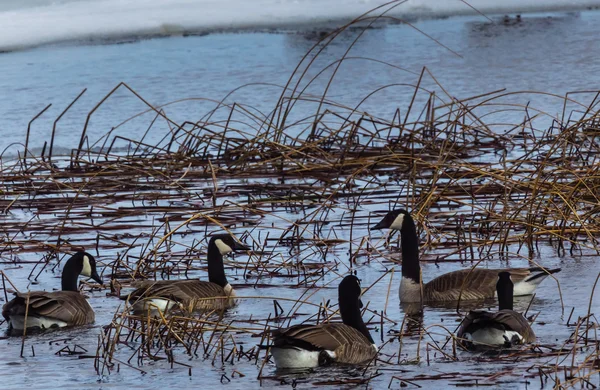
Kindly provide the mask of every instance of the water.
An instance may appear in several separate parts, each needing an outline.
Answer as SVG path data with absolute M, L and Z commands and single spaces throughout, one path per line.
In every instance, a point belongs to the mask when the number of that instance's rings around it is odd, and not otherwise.
M 179 37 L 139 41 L 118 45 L 52 46 L 26 51 L 6 53 L 0 56 L 0 90 L 0 132 L 3 136 L 0 148 L 9 156 L 23 151 L 28 122 L 50 102 L 53 106 L 33 123 L 29 148 L 38 153 L 46 142 L 50 144 L 52 125 L 59 115 L 85 87 L 88 91 L 58 122 L 54 144 L 55 152 L 67 153 L 72 148 L 77 147 L 86 116 L 102 98 L 120 82 L 125 82 L 153 105 L 159 106 L 175 101 L 179 102 L 165 107 L 167 115 L 178 123 L 199 120 L 222 99 L 236 88 L 249 84 L 227 97 L 226 102 L 248 104 L 266 115 L 272 110 L 281 92 L 280 86 L 285 84 L 298 62 L 316 41 L 310 33 L 279 34 L 255 33 L 251 34 L 215 34 L 199 37 Z M 593 54 L 599 12 L 592 11 L 583 13 L 526 15 L 520 24 L 504 25 L 497 16 L 494 24 L 480 17 L 465 17 L 418 22 L 415 26 L 459 53 L 459 57 L 407 26 L 393 26 L 366 31 L 348 55 L 385 61 L 405 70 L 362 59 L 350 59 L 342 65 L 327 95 L 329 99 L 354 107 L 370 93 L 383 86 L 388 86 L 367 99 L 359 108 L 375 115 L 391 118 L 396 109 L 407 107 L 422 67 L 426 66 L 440 83 L 453 97 L 464 98 L 503 88 L 509 91 L 540 91 L 562 96 L 568 91 L 593 90 L 598 87 L 599 62 Z M 87 129 L 92 143 L 118 124 L 148 109 L 130 93 L 121 89 L 95 112 Z M 542 127 L 562 111 L 562 99 L 548 95 L 521 94 L 503 100 L 541 110 Z M 310 69 L 306 80 L 340 58 L 359 33 L 354 31 L 344 34 L 325 50 Z M 144 132 L 154 114 L 149 113 L 121 126 L 117 133 L 127 136 Z M 331 74 L 330 70 L 321 75 L 306 92 L 320 96 Z M 168 128 L 159 120 L 147 139 L 152 143 L 163 137 Z M 446 94 L 426 75 L 423 86 L 443 99 Z M 303 107 L 300 103 L 294 112 L 300 117 L 315 113 L 314 105 Z M 583 102 L 591 102 L 592 93 L 572 96 Z M 512 117 L 507 113 L 510 124 L 522 119 L 520 112 Z M 270 83 L 261 87 L 252 83 Z
M 174 121 L 198 120 L 221 99 L 238 86 L 256 83 L 284 85 L 297 63 L 311 46 L 322 27 L 273 32 L 237 33 L 141 40 L 130 39 L 149 26 L 139 26 L 118 37 L 127 43 L 86 44 L 68 43 L 0 54 L 0 132 L 6 160 L 22 151 L 28 121 L 48 103 L 54 104 L 34 125 L 29 147 L 38 153 L 50 137 L 53 122 L 83 87 L 89 90 L 58 123 L 54 149 L 65 154 L 77 145 L 87 113 L 115 86 L 122 80 L 157 107 L 182 98 L 192 99 L 165 107 Z M 410 100 L 413 87 L 417 80 L 422 67 L 426 66 L 450 95 L 462 98 L 502 88 L 512 91 L 543 91 L 562 96 L 569 91 L 600 89 L 600 61 L 595 53 L 600 12 L 527 13 L 520 23 L 503 24 L 500 16 L 492 14 L 493 23 L 478 15 L 418 21 L 414 25 L 461 55 L 457 56 L 405 25 L 391 25 L 366 31 L 351 51 L 351 55 L 378 59 L 407 69 L 403 70 L 361 59 L 347 61 L 340 69 L 327 98 L 353 106 L 377 87 L 398 84 L 378 92 L 361 105 L 362 110 L 389 118 L 398 107 L 404 109 Z M 21 341 L 18 337 L 1 340 L 3 376 L 3 388 L 148 388 L 150 383 L 161 387 L 218 385 L 224 373 L 230 380 L 228 388 L 256 387 L 259 367 L 244 362 L 231 366 L 211 365 L 210 360 L 195 358 L 184 362 L 193 366 L 190 378 L 186 369 L 159 362 L 140 367 L 147 375 L 122 366 L 120 372 L 99 378 L 90 359 L 54 355 L 66 345 L 81 345 L 93 356 L 101 327 L 109 323 L 121 302 L 102 291 L 94 291 L 89 299 L 97 314 L 96 324 L 88 328 L 50 333 L 27 338 L 23 360 L 19 357 Z M 563 267 L 559 278 L 565 306 L 564 316 L 555 284 L 549 279 L 540 286 L 531 310 L 539 315 L 534 329 L 540 341 L 560 345 L 573 330 L 565 325 L 571 308 L 575 308 L 573 318 L 586 314 L 589 295 L 596 276 L 597 259 L 590 254 L 559 257 L 554 248 L 545 245 L 537 261 L 550 268 Z M 116 125 L 146 109 L 139 101 L 123 90 L 93 115 L 88 133 L 92 143 Z M 438 357 L 427 363 L 403 366 L 402 378 L 410 379 L 419 374 L 464 372 L 479 373 L 512 368 L 512 364 L 482 364 L 469 353 L 459 353 L 460 362 L 450 362 Z M 226 101 L 246 103 L 267 114 L 273 108 L 281 89 L 270 85 L 250 85 L 229 96 Z M 89 6 L 85 1 L 62 2 L 51 9 L 36 7 L 13 9 L 14 25 L 0 18 L 0 26 L 14 27 L 24 18 L 43 12 L 67 11 L 62 17 L 75 19 L 84 26 L 89 21 L 74 11 Z M 68 37 L 64 31 L 53 31 L 48 42 L 40 39 L 39 30 L 24 38 L 15 34 L 0 34 L 3 48 L 36 46 L 43 43 L 88 38 L 95 26 Z M 56 289 L 59 273 L 43 272 L 38 285 L 28 285 L 29 264 L 20 269 L 5 263 L 1 267 L 20 289 Z M 563 101 L 553 96 L 528 93 L 504 98 L 516 104 L 528 104 L 552 116 L 560 115 Z M 298 297 L 306 289 L 293 287 L 296 278 L 283 279 L 281 287 L 238 288 L 239 296 Z M 320 55 L 309 76 L 340 58 L 359 32 L 353 30 L 344 34 Z M 265 317 L 273 311 L 270 300 L 248 299 L 227 315 L 231 318 L 246 318 L 255 312 Z M 397 296 L 398 276 L 396 272 L 386 313 L 396 324 L 386 322 L 384 330 L 399 330 L 404 313 Z M 445 324 L 452 330 L 457 324 L 452 309 L 431 308 L 424 313 L 424 325 Z M 360 264 L 363 285 L 371 285 L 391 263 L 380 258 L 381 263 Z M 380 282 L 362 298 L 379 311 L 384 307 L 380 297 L 387 296 L 388 282 Z M 120 128 L 121 134 L 136 138 L 145 130 L 152 115 L 146 114 Z M 423 265 L 424 280 L 469 264 L 449 263 Z M 339 273 L 346 272 L 348 248 L 344 245 L 330 252 L 326 261 L 340 261 Z M 328 380 L 336 375 L 336 370 L 322 369 L 311 375 L 300 376 L 299 383 L 308 385 L 320 378 Z M 284 218 L 294 217 L 282 211 L 280 217 L 262 221 L 259 230 L 288 228 Z M 336 298 L 335 289 L 309 290 L 313 303 Z M 484 264 L 490 267 L 527 265 L 527 261 L 515 258 L 507 262 L 495 259 Z M 525 387 L 523 370 L 517 370 L 505 379 L 512 386 Z M 402 358 L 414 359 L 417 339 L 407 338 Z M 319 95 L 331 73 L 325 72 L 308 91 Z M 159 122 L 147 139 L 151 143 L 161 138 L 168 127 Z M 387 374 L 373 380 L 372 386 L 386 387 L 392 377 Z M 98 258 L 107 265 L 118 251 L 107 249 Z M 398 351 L 398 341 L 384 347 L 383 353 L 390 355 Z M 259 340 L 242 334 L 238 339 L 250 347 Z M 39 260 L 40 253 L 18 253 L 25 260 Z M 365 205 L 358 214 L 366 216 L 380 207 Z M 231 271 L 232 284 L 244 282 L 239 271 Z M 313 106 L 300 106 L 297 115 L 314 113 Z M 350 239 L 349 230 L 335 227 L 341 239 Z M 315 22 L 313 14 L 298 20 L 283 19 L 287 22 Z M 212 185 L 211 181 L 199 181 L 194 189 L 199 191 Z M 353 231 L 353 238 L 370 235 L 365 228 Z M 519 299 L 516 306 L 523 310 L 530 303 L 527 299 Z M 287 248 L 274 248 L 284 259 L 289 257 Z M 100 30 L 94 40 L 117 32 Z M 278 386 L 278 380 L 264 380 L 264 387 Z M 291 2 L 281 2 L 288 13 L 293 11 Z M 427 77 L 424 86 L 439 91 Z M 578 96 L 584 102 L 590 102 L 593 94 Z M 418 381 L 423 386 L 439 385 L 434 381 Z M 246 375 L 242 378 L 231 376 L 234 369 Z M 597 313 L 600 306 L 596 298 L 591 311 Z M 187 29 L 202 30 L 200 25 L 184 25 Z M 247 230 L 240 226 L 233 230 L 237 235 Z M 266 367 L 266 374 L 275 374 L 272 365 Z M 335 221 L 344 211 L 339 210 L 330 220 Z M 10 217 L 27 221 L 31 215 Z M 318 253 L 308 259 L 320 263 Z M 235 259 L 245 265 L 247 255 Z M 507 113 L 507 123 L 518 122 Z M 538 379 L 530 379 L 532 388 L 537 386 Z M 174 10 L 190 5 L 182 1 Z M 206 278 L 204 271 L 191 275 Z M 384 256 L 398 256 L 383 249 Z M 565 5 L 555 1 L 544 6 Z M 315 310 L 303 307 L 302 312 L 311 313 Z M 287 311 L 292 303 L 281 302 Z M 111 9 L 112 1 L 101 5 Z M 171 23 L 168 18 L 157 23 Z
M 192 377 L 183 366 L 171 369 L 164 361 L 139 366 L 148 374 L 143 375 L 122 365 L 120 372 L 98 378 L 93 367 L 93 359 L 54 355 L 64 347 L 78 345 L 88 349 L 86 355 L 95 355 L 96 338 L 101 326 L 108 323 L 120 302 L 114 298 L 107 298 L 104 291 L 91 294 L 90 303 L 96 310 L 96 325 L 76 330 L 52 332 L 29 337 L 25 345 L 24 359 L 19 358 L 21 338 L 11 338 L 1 341 L 4 353 L 0 363 L 4 368 L 4 388 L 19 388 L 46 389 L 49 384 L 39 380 L 53 374 L 52 381 L 55 387 L 79 388 L 120 388 L 124 386 L 132 388 L 148 388 L 150 382 L 162 387 L 218 385 L 222 374 L 233 380 L 227 385 L 234 388 L 257 386 L 256 377 L 260 367 L 242 360 L 234 365 L 211 364 L 212 357 L 186 359 L 181 351 L 178 360 L 192 366 Z M 535 259 L 548 267 L 562 266 L 563 270 L 558 276 L 561 286 L 566 312 L 563 316 L 555 284 L 548 279 L 539 287 L 529 315 L 539 313 L 534 329 L 539 340 L 544 344 L 559 345 L 568 338 L 574 328 L 565 326 L 571 309 L 575 307 L 573 318 L 586 314 L 588 297 L 595 278 L 596 259 L 590 256 L 557 258 L 554 248 L 542 247 L 541 256 Z M 478 355 L 459 351 L 459 362 L 451 362 L 434 355 L 432 350 L 430 365 L 423 361 L 417 365 L 395 366 L 406 371 L 401 377 L 408 380 L 419 375 L 425 375 L 460 372 L 474 375 L 505 370 L 515 370 L 514 363 L 480 363 Z M 273 312 L 270 300 L 246 299 L 238 307 L 227 314 L 227 320 L 243 319 L 252 315 L 264 317 Z M 425 327 L 443 325 L 452 331 L 458 324 L 458 318 L 452 309 L 428 308 L 422 320 Z M 274 286 L 270 288 L 237 288 L 239 296 L 253 296 L 297 298 L 306 289 Z M 405 308 L 398 303 L 397 288 L 399 280 L 396 274 L 387 308 L 387 316 L 399 322 L 395 325 L 385 323 L 385 331 L 399 331 Z M 378 310 L 383 308 L 383 298 L 387 295 L 388 277 L 363 296 L 363 302 Z M 300 375 L 298 381 L 306 385 L 321 380 L 332 380 L 336 372 L 329 369 L 318 369 L 312 374 Z M 456 263 L 440 265 L 424 264 L 423 273 L 425 281 L 456 268 Z M 379 266 L 358 266 L 363 286 L 368 286 L 380 276 Z M 402 359 L 415 359 L 418 336 L 404 336 Z M 310 301 L 316 303 L 323 302 L 336 296 L 334 289 L 309 289 Z M 512 387 L 525 387 L 523 370 L 516 369 L 514 374 L 509 374 L 505 380 Z M 236 340 L 248 349 L 260 339 L 236 334 Z M 528 266 L 525 261 L 512 261 L 501 264 L 496 260 L 486 263 L 489 267 L 508 266 Z M 36 288 L 50 289 L 57 285 L 58 280 L 47 275 Z M 385 375 L 372 381 L 370 385 L 377 388 L 387 386 L 390 376 Z M 515 300 L 515 309 L 523 311 L 528 307 L 530 296 Z M 382 353 L 391 355 L 398 352 L 398 340 L 383 347 Z M 295 279 L 263 279 L 259 282 L 294 285 Z M 27 284 L 18 277 L 24 274 L 10 269 L 9 275 L 20 287 Z M 445 331 L 430 329 L 439 343 L 444 342 Z M 235 271 L 227 271 L 233 284 L 244 282 Z M 327 260 L 345 261 L 344 252 L 339 250 Z M 263 376 L 278 375 L 271 364 L 266 366 Z M 122 350 L 119 356 L 122 361 L 133 352 L 121 345 Z M 347 379 L 352 370 L 342 369 L 336 376 Z M 278 384 L 278 380 L 264 380 L 262 385 L 268 388 Z M 421 381 L 421 386 L 439 386 L 439 381 Z M 279 301 L 286 312 L 292 308 L 291 302 Z M 303 306 L 298 312 L 313 313 L 314 309 Z M 379 332 L 371 332 L 375 341 L 381 343 Z M 246 377 L 232 377 L 233 370 L 240 372 Z M 600 307 L 597 299 L 591 309 L 596 312 Z M 530 386 L 536 388 L 538 379 L 530 380 Z M 556 358 L 533 360 L 555 362 Z M 246 256 L 239 256 L 238 261 L 243 264 Z M 487 307 L 493 308 L 494 303 L 488 303 Z M 424 359 L 425 351 L 422 347 L 421 353 Z M 283 379 L 296 377 L 283 375 Z M 385 341 L 390 337 L 386 332 Z M 362 231 L 360 235 L 369 233 Z

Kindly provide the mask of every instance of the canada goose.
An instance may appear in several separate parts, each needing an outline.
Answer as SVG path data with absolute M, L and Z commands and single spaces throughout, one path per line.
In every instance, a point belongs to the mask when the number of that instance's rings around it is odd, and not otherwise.
M 457 334 L 461 344 L 468 349 L 475 347 L 479 344 L 485 346 L 510 346 L 518 344 L 531 343 L 535 342 L 536 337 L 528 321 L 519 313 L 513 310 L 513 284 L 511 280 L 511 276 L 509 272 L 503 271 L 498 274 L 497 291 L 499 306 L 499 311 L 495 312 L 481 311 L 472 311 L 464 318 Z
M 510 272 L 515 283 L 514 295 L 519 296 L 532 294 L 539 284 L 549 275 L 560 271 L 560 268 L 549 270 L 542 268 L 480 269 L 481 268 L 459 270 L 444 274 L 423 285 L 421 290 L 421 269 L 419 261 L 419 250 L 418 239 L 415 224 L 411 215 L 403 209 L 391 210 L 379 223 L 370 229 L 373 230 L 388 228 L 401 231 L 402 264 L 402 277 L 399 293 L 401 302 L 426 302 L 447 301 L 470 300 L 492 298 L 496 295 L 495 286 L 498 273 L 502 271 Z
M 43 329 L 82 325 L 93 323 L 95 319 L 94 311 L 85 298 L 79 291 L 77 283 L 79 275 L 90 277 L 102 285 L 102 281 L 97 272 L 95 258 L 87 252 L 77 252 L 66 262 L 62 272 L 62 291 L 48 292 L 43 291 L 15 292 L 16 297 L 9 301 L 3 306 L 2 313 L 9 325 L 9 330 L 23 330 L 25 326 L 29 329 Z M 27 302 L 29 298 L 29 306 L 27 310 Z
M 330 323 L 318 325 L 298 325 L 282 330 L 275 331 L 271 352 L 278 368 L 310 368 L 335 362 L 349 364 L 359 364 L 370 360 L 377 355 L 377 348 L 365 324 L 362 319 L 360 310 L 362 303 L 360 299 L 361 291 L 359 279 L 355 276 L 349 275 L 344 278 L 339 286 L 339 308 L 343 323 Z
M 182 280 L 146 281 L 138 288 L 129 294 L 120 298 L 130 301 L 132 305 L 134 313 L 141 314 L 146 313 L 149 309 L 153 311 L 158 310 L 165 312 L 174 307 L 179 307 L 189 311 L 198 310 L 222 310 L 227 309 L 235 305 L 235 292 L 226 279 L 223 261 L 223 256 L 238 250 L 250 250 L 247 246 L 240 244 L 228 234 L 219 234 L 211 237 L 208 246 L 208 270 L 209 282 L 195 279 Z

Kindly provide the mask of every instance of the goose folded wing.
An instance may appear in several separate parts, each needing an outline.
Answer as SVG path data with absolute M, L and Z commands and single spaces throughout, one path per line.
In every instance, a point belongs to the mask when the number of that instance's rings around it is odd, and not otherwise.
M 182 303 L 188 302 L 196 298 L 222 296 L 225 295 L 223 288 L 214 283 L 196 280 L 181 280 L 179 281 L 161 281 L 145 282 L 137 289 L 130 294 L 130 299 L 134 299 L 154 297 L 164 297 Z
M 475 330 L 481 327 L 491 326 L 496 328 L 496 324 L 493 320 L 495 313 L 483 310 L 473 310 L 475 311 L 470 311 L 461 323 L 460 328 L 458 332 L 458 337 L 463 337 L 467 333 L 471 333 Z
M 471 311 L 465 318 L 462 323 L 458 333 L 458 337 L 463 337 L 467 333 L 471 333 L 482 328 L 493 328 L 501 330 L 511 330 L 519 333 L 526 343 L 530 343 L 535 342 L 535 334 L 527 320 L 518 312 L 511 310 L 501 310 L 497 312 L 482 311 Z
M 475 269 L 471 271 L 470 269 L 465 269 L 444 274 L 427 283 L 426 288 L 426 293 L 434 294 L 437 293 L 449 295 L 456 301 L 459 297 L 466 300 L 471 299 L 481 299 L 494 296 L 495 290 L 495 286 L 498 276 L 496 271 L 484 269 Z
M 187 296 L 195 298 L 200 298 L 221 297 L 226 295 L 224 289 L 217 284 L 211 282 L 195 280 L 186 280 L 176 284 L 180 291 Z
M 353 343 L 364 338 L 362 334 L 352 327 L 343 324 L 331 323 L 330 324 L 314 325 L 299 325 L 293 326 L 284 330 L 275 332 L 274 346 L 293 346 L 309 350 L 325 350 L 334 351 L 346 344 Z
M 138 284 L 138 288 L 129 294 L 131 300 L 135 300 L 143 298 L 158 297 L 162 297 L 181 302 L 188 300 L 190 297 L 181 290 L 179 286 L 182 281 L 170 281 L 147 281 Z
M 492 320 L 502 325 L 506 330 L 510 330 L 518 332 L 523 338 L 526 342 L 530 343 L 535 341 L 535 335 L 529 323 L 525 317 L 521 314 L 515 311 L 511 310 L 501 310 L 493 314 Z
M 56 292 L 33 292 L 29 293 L 29 307 L 27 314 L 33 316 L 42 316 L 56 319 L 70 324 L 77 325 L 86 324 L 94 321 L 94 313 L 84 296 L 78 292 L 66 291 L 60 291 Z M 28 293 L 17 293 L 11 314 L 25 315 L 26 311 L 26 305 L 28 297 Z

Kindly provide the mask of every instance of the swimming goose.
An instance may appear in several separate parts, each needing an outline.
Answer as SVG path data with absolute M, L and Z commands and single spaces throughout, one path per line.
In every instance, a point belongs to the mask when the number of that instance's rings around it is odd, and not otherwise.
M 339 307 L 343 323 L 329 323 L 317 325 L 297 325 L 286 329 L 275 331 L 271 352 L 277 368 L 311 368 L 331 363 L 358 364 L 369 361 L 377 355 L 377 348 L 365 324 L 362 319 L 360 310 L 362 303 L 360 299 L 361 291 L 359 279 L 355 276 L 349 275 L 344 278 L 339 286 Z
M 498 273 L 504 271 L 510 272 L 515 283 L 514 290 L 514 295 L 519 296 L 532 294 L 539 284 L 549 275 L 560 271 L 560 268 L 548 270 L 541 268 L 484 269 L 479 268 L 458 270 L 444 274 L 423 285 L 421 290 L 421 269 L 419 261 L 419 252 L 418 239 L 415 224 L 412 217 L 406 210 L 398 209 L 389 212 L 379 223 L 370 229 L 373 230 L 388 228 L 401 231 L 402 266 L 402 277 L 399 293 L 401 302 L 418 302 L 455 301 L 459 299 L 464 300 L 474 300 L 492 298 L 496 295 L 495 287 Z
M 134 291 L 128 295 L 120 297 L 129 301 L 132 305 L 134 313 L 139 314 L 147 313 L 149 309 L 153 311 L 158 310 L 165 312 L 176 307 L 189 311 L 200 310 L 222 310 L 227 309 L 235 305 L 235 293 L 232 287 L 228 282 L 225 273 L 222 257 L 234 251 L 241 250 L 245 251 L 251 248 L 239 243 L 228 234 L 219 234 L 211 237 L 208 246 L 208 271 L 209 281 L 201 281 L 196 279 L 182 280 L 147 281 Z
M 77 252 L 65 264 L 62 274 L 62 291 L 48 292 L 43 291 L 15 292 L 16 297 L 9 301 L 3 306 L 2 313 L 9 325 L 9 330 L 23 330 L 25 326 L 29 329 L 43 329 L 82 325 L 93 323 L 95 319 L 94 311 L 84 296 L 79 292 L 77 283 L 79 275 L 90 277 L 102 285 L 102 281 L 97 272 L 95 258 L 87 252 Z M 29 306 L 27 310 L 27 301 L 29 297 Z M 27 312 L 27 318 L 24 317 Z
M 499 312 L 477 311 L 472 311 L 464 318 L 457 334 L 461 344 L 468 349 L 479 346 L 493 346 L 497 347 L 504 346 L 509 347 L 513 345 L 535 342 L 536 337 L 527 319 L 521 314 L 513 310 L 513 286 L 510 273 L 505 271 L 498 274 L 497 291 L 499 306 Z

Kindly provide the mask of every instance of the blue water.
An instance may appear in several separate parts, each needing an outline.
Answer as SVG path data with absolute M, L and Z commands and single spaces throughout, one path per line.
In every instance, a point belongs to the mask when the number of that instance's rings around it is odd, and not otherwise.
M 49 143 L 53 121 L 85 87 L 87 91 L 58 124 L 55 148 L 62 152 L 77 147 L 87 113 L 118 83 L 125 82 L 153 105 L 159 106 L 181 99 L 190 99 L 165 108 L 167 115 L 177 122 L 198 121 L 231 91 L 246 84 L 261 83 L 284 85 L 300 60 L 316 41 L 311 33 L 254 33 L 250 34 L 225 34 L 145 40 L 122 44 L 49 46 L 31 50 L 0 54 L 0 120 L 0 151 L 14 143 L 24 143 L 27 125 L 30 119 L 49 103 L 53 106 L 33 124 L 30 148 L 39 152 L 45 141 Z M 348 55 L 385 61 L 404 70 L 364 59 L 350 59 L 341 66 L 327 95 L 332 100 L 354 107 L 368 94 L 380 87 L 395 84 L 378 92 L 360 107 L 375 115 L 390 117 L 397 108 L 405 109 L 422 68 L 426 66 L 450 95 L 463 98 L 503 88 L 509 91 L 538 91 L 561 95 L 569 91 L 592 90 L 600 86 L 600 61 L 594 53 L 600 12 L 589 11 L 569 14 L 534 14 L 524 16 L 520 23 L 505 25 L 498 16 L 493 24 L 480 17 L 465 17 L 417 22 L 415 26 L 458 53 L 460 57 L 404 24 L 369 30 L 362 35 Z M 93 115 L 88 132 L 91 143 L 120 123 L 148 108 L 123 89 L 110 99 Z M 226 101 L 248 104 L 266 115 L 272 110 L 281 92 L 280 87 L 249 85 L 235 92 Z M 322 69 L 338 60 L 357 36 L 359 31 L 348 31 L 320 54 L 304 79 L 304 85 Z M 563 109 L 559 98 L 527 94 L 503 99 L 513 104 L 528 104 L 555 117 Z M 122 127 L 121 135 L 134 137 L 146 129 L 154 114 L 147 114 Z M 331 67 L 315 81 L 308 91 L 320 97 L 331 74 Z M 315 105 L 299 104 L 295 112 L 298 117 L 314 114 Z M 148 141 L 161 139 L 167 127 L 159 120 Z M 426 75 L 423 85 L 447 101 L 442 91 Z M 515 117 L 502 117 L 513 124 L 522 118 L 520 113 Z M 592 93 L 576 97 L 585 102 L 591 101 Z M 19 145 L 9 148 L 12 155 L 24 148 Z

